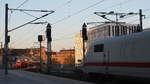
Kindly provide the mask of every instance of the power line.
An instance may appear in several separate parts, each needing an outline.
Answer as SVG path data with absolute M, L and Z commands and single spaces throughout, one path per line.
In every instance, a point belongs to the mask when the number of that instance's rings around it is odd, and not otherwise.
M 88 9 L 92 6 L 93 8 L 93 5 L 92 5 L 88 7 L 74 13 L 61 19 L 56 22 L 55 23 L 55 24 L 67 19 L 77 14 L 82 12 L 83 11 L 87 10 Z M 127 0 L 122 2 L 111 6 L 103 9 L 101 10 L 110 9 L 108 8 L 116 7 L 121 4 L 125 4 L 130 2 L 134 0 Z M 38 33 L 43 31 L 45 28 L 43 28 L 43 29 L 38 32 Z M 105 0 L 101 0 L 103 1 Z M 71 1 L 72 0 L 70 0 L 70 1 Z M 95 7 L 95 4 L 94 5 Z M 53 22 L 53 24 L 54 24 L 54 23 Z M 56 38 L 56 40 L 57 40 L 57 39 Z
M 41 30 L 29 37 L 35 37 L 34 36 L 39 34 L 41 32 L 45 30 L 45 28 L 44 26 Z M 20 43 L 26 42 L 26 40 L 28 37 L 26 38 L 22 41 Z M 33 26 L 32 28 L 34 28 Z M 30 32 L 31 32 L 31 31 L 30 30 Z
M 136 19 L 131 21 L 128 23 L 133 23 L 139 21 L 139 19 Z M 147 12 L 150 11 L 150 8 L 143 10 L 143 12 Z M 135 16 L 130 16 L 128 17 L 123 19 L 123 20 L 126 19 L 133 17 Z M 150 17 L 147 17 L 143 20 L 150 18 Z M 121 18 L 121 20 L 122 20 L 122 19 Z
M 99 4 L 103 2 L 104 1 L 106 0 L 101 0 L 103 1 L 100 1 L 92 5 L 88 6 L 88 7 L 76 12 L 71 15 L 65 17 L 59 20 L 52 24 L 53 25 L 58 23 L 71 17 L 77 14 L 86 10 Z M 111 6 L 103 9 L 102 10 L 108 9 L 114 7 L 115 7 L 121 4 L 125 4 L 130 2 L 134 0 L 127 0 L 122 2 Z M 73 1 L 71 0 L 68 1 L 64 4 L 67 4 Z M 34 16 L 30 14 L 30 16 L 34 17 L 36 16 Z M 27 14 L 27 13 L 26 12 L 26 14 Z M 29 14 L 28 13 L 28 15 L 29 15 Z M 43 31 L 43 30 L 42 29 L 42 31 Z M 41 31 L 40 30 L 40 32 L 41 32 Z
M 76 14 L 77 13 L 79 13 L 87 9 L 89 9 L 89 8 L 99 4 L 101 3 L 99 2 L 96 3 L 88 7 L 81 10 L 77 12 L 72 14 L 73 15 L 67 16 L 61 19 L 54 23 L 52 24 L 57 24 L 57 23 L 67 19 Z M 111 8 L 116 7 L 121 4 L 126 4 L 134 0 L 127 0 L 122 2 L 121 2 L 117 4 L 111 6 L 103 9 L 101 10 L 105 10 Z M 101 0 L 103 1 L 105 0 Z
M 47 13 L 41 16 L 42 17 L 37 17 L 37 18 L 24 24 L 10 30 L 7 32 L 10 32 L 24 26 L 31 23 L 32 22 L 33 22 L 44 17 L 45 17 L 54 12 L 54 11 L 41 10 L 32 10 L 20 9 L 9 9 L 10 10 L 16 10 L 25 11 L 29 11 L 42 12 L 50 12 L 48 13 Z M 6 6 L 6 7 L 8 7 L 8 5 L 7 3 Z M 8 12 L 8 9 L 8 8 L 7 9 Z
M 30 0 L 26 0 L 24 1 L 17 7 L 15 8 L 18 9 L 19 8 L 29 1 Z M 14 10 L 10 12 L 12 13 L 11 14 L 15 11 Z M 11 15 L 10 14 L 10 16 L 11 16 Z
M 60 10 L 60 7 L 64 7 L 63 6 L 68 4 L 72 2 L 74 0 L 70 0 L 65 3 L 61 5 L 54 9 L 55 11 L 58 7 Z M 23 11 L 20 11 L 32 17 L 37 18 L 37 17 L 33 15 Z
M 22 6 L 30 0 L 26 0 L 20 4 L 16 9 L 20 8 Z
M 25 36 L 27 37 L 22 40 L 19 40 L 17 45 L 22 44 L 25 42 L 26 44 L 26 40 L 30 37 L 34 37 L 32 36 L 28 36 L 31 34 L 28 34 L 32 32 L 31 29 L 26 32 L 29 33 Z M 36 28 L 37 25 L 35 25 L 31 28 Z M 35 35 L 35 34 L 34 33 L 34 35 Z M 36 33 L 36 35 L 37 35 L 37 34 Z M 19 43 L 19 41 L 20 41 L 20 42 Z M 30 42 L 30 41 L 29 40 L 29 42 Z
M 56 24 L 70 18 L 73 16 L 74 16 L 84 11 L 97 5 L 102 3 L 103 2 L 107 0 L 102 0 L 89 6 L 74 13 L 59 20 L 53 23 L 54 24 Z
M 80 13 L 86 10 L 99 4 L 105 1 L 106 0 L 102 0 L 98 2 L 87 7 L 76 12 L 71 15 L 65 17 L 59 20 L 52 24 L 53 25 L 65 20 L 70 18 L 71 17 Z M 66 4 L 70 3 L 72 0 L 70 0 L 66 2 Z M 34 17 L 36 16 L 34 16 L 30 14 L 30 16 Z M 27 14 L 27 13 L 26 12 L 26 14 Z M 28 15 L 29 15 L 29 14 L 28 13 Z M 42 29 L 42 31 L 43 31 L 43 30 Z M 41 31 L 40 30 L 40 32 L 41 32 Z
M 27 2 L 30 0 L 26 0 L 15 9 L 18 9 L 19 8 Z M 22 11 L 24 13 L 35 18 L 37 18 L 37 17 L 30 14 L 26 12 Z M 71 3 L 72 0 L 67 1 L 65 4 L 64 4 L 61 6 Z M 11 16 L 14 11 L 11 11 L 11 13 L 9 17 L 10 17 L 9 20 L 10 22 Z M 43 29 L 42 30 L 43 32 Z M 41 31 L 40 30 L 40 32 L 41 32 Z M 38 33 L 39 33 L 39 32 L 38 31 Z
M 30 0 L 26 0 L 24 1 L 18 6 L 15 8 L 18 9 L 19 8 L 29 1 Z M 9 24 L 13 13 L 15 10 L 11 10 L 11 12 L 9 16 L 9 22 L 8 20 Z
M 26 0 L 22 2 L 17 8 L 18 9 L 19 8 L 29 1 L 30 0 Z M 9 16 L 9 22 L 10 24 L 11 17 L 13 12 L 12 10 Z M 1 37 L 1 40 L 4 35 L 4 32 Z
M 112 7 L 110 8 L 115 7 L 121 4 L 125 4 L 131 2 L 129 1 L 134 1 L 132 0 L 127 0 L 125 1 L 120 3 L 109 7 Z M 121 18 L 121 20 L 127 19 L 133 17 L 137 15 L 131 15 L 133 16 L 129 16 L 125 18 Z M 145 12 L 150 11 L 150 8 L 146 9 L 142 11 Z M 131 23 L 139 20 L 137 19 L 135 20 L 134 20 L 128 23 Z M 106 8 L 102 9 L 105 10 L 105 9 Z M 148 18 L 149 18 L 149 17 L 148 16 Z M 119 18 L 119 20 L 120 20 L 120 19 Z
M 35 21 L 45 17 L 55 12 L 53 11 L 50 12 L 43 15 L 42 16 L 30 21 L 23 24 L 12 29 L 7 32 L 9 32 L 13 31 L 22 27 Z
M 71 15 L 69 15 L 53 23 L 54 24 L 56 24 L 70 18 L 73 16 L 78 14 L 86 10 L 99 4 L 105 1 L 106 0 L 102 0 L 94 4 L 89 6 L 86 8 L 80 10 L 76 12 Z M 126 0 L 126 1 L 113 5 L 107 8 L 101 9 L 104 10 L 108 9 L 114 7 L 115 7 L 121 4 L 125 4 L 130 2 L 134 0 Z
M 102 0 L 92 5 L 88 6 L 88 7 L 76 12 L 71 15 L 69 15 L 59 20 L 52 24 L 53 26 L 53 24 L 57 24 L 58 23 L 71 17 L 81 12 L 86 10 L 99 4 L 103 2 L 104 1 L 106 0 Z M 111 6 L 103 9 L 101 10 L 105 10 L 110 8 L 115 7 L 121 4 L 125 4 L 130 2 L 134 0 L 127 0 L 122 2 Z M 70 2 L 73 0 L 70 0 L 66 2 L 67 5 L 69 1 Z
M 122 20 L 127 19 L 135 16 L 136 15 L 132 16 L 129 16 L 125 18 L 120 19 Z M 143 12 L 147 12 L 150 11 L 150 8 L 143 10 Z M 138 20 L 136 19 L 137 20 L 132 20 L 134 21 Z
M 71 3 L 73 0 L 68 0 L 68 1 L 55 8 L 53 9 L 57 10 L 58 7 L 59 9 L 64 6 L 66 6 L 66 5 Z
M 145 12 L 150 11 L 150 8 L 146 9 L 142 11 Z
M 35 18 L 39 18 L 35 16 L 24 11 L 20 11 L 23 12 L 25 14 Z
M 109 7 L 101 9 L 102 10 L 106 10 L 107 9 L 116 7 L 120 5 L 126 4 L 134 0 L 127 0 L 122 2 L 121 2 L 117 4 L 115 4 Z
M 139 21 L 139 19 L 135 19 L 135 20 L 129 22 L 129 23 L 133 23 Z M 143 19 L 144 20 L 149 19 L 150 17 L 145 17 L 147 18 Z

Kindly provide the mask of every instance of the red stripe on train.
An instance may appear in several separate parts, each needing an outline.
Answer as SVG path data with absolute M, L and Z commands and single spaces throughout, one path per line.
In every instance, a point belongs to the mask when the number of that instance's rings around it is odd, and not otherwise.
M 146 68 L 150 68 L 150 63 L 141 63 L 137 62 L 139 63 L 132 62 L 134 63 L 130 62 L 120 62 L 106 63 L 92 62 L 88 62 L 90 63 L 85 63 L 84 66 L 104 66 L 117 67 L 137 67 Z

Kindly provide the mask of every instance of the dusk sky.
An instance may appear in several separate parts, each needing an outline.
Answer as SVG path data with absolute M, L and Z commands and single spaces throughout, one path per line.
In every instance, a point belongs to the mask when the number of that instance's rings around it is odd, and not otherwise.
M 105 12 L 114 11 L 120 13 L 124 13 L 133 12 L 138 13 L 140 8 L 141 9 L 143 10 L 143 14 L 147 16 L 144 20 L 143 18 L 143 27 L 146 28 L 150 28 L 150 5 L 149 7 L 150 0 L 0 0 L 0 42 L 4 42 L 4 35 L 5 9 L 5 4 L 8 3 L 9 8 L 16 8 L 19 6 L 20 9 L 36 9 L 49 10 L 53 10 L 56 12 L 44 18 L 37 21 L 38 22 L 46 21 L 52 24 L 52 38 L 53 40 L 52 45 L 52 49 L 55 50 L 59 50 L 63 48 L 67 49 L 74 48 L 74 36 L 79 32 L 80 32 L 82 25 L 84 22 L 96 22 L 107 21 L 102 18 L 92 13 L 97 12 Z M 37 46 L 37 38 L 39 34 L 45 35 L 45 32 L 46 24 L 41 25 L 33 24 L 29 24 L 17 30 L 10 32 L 9 35 L 11 36 L 10 47 L 13 48 L 30 48 L 34 46 Z M 9 11 L 9 29 L 11 29 L 23 24 L 34 19 L 36 19 L 20 11 Z M 123 22 L 124 21 L 128 23 L 135 24 L 139 24 L 139 17 L 137 16 L 133 16 L 131 17 L 127 17 L 123 19 L 119 20 L 119 21 Z M 46 13 L 34 12 L 27 12 L 34 16 L 39 17 Z M 43 45 L 46 45 L 46 39 L 43 43 Z M 21 7 L 20 5 L 25 1 L 25 2 Z M 116 18 L 109 17 L 113 20 Z M 90 26 L 95 26 L 93 25 L 87 25 Z

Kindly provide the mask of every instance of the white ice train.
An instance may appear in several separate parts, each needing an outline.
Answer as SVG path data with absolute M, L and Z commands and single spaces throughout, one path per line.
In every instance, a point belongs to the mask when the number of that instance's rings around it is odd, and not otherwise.
M 83 70 L 84 72 L 89 73 L 98 73 L 115 75 L 124 76 L 139 77 L 146 78 L 150 78 L 150 31 L 142 31 L 144 32 L 134 33 L 135 34 L 121 36 L 108 38 L 100 40 L 98 40 L 91 44 L 87 50 L 86 56 L 83 62 L 84 67 Z

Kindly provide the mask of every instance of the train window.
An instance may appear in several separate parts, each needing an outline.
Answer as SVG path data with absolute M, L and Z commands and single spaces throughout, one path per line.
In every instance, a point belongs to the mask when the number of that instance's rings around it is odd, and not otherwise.
M 96 44 L 98 45 L 94 45 L 94 52 L 104 52 L 104 44 Z

